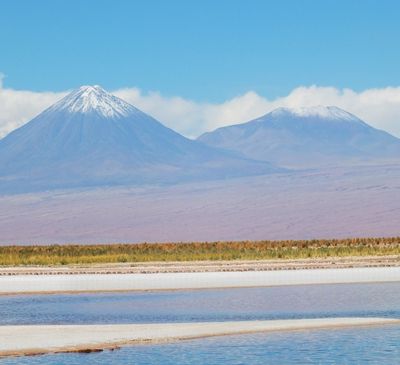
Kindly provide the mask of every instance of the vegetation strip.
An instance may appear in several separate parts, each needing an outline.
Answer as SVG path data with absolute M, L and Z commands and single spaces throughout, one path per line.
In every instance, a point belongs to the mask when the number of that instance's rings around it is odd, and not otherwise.
M 338 257 L 336 258 L 363 256 L 389 256 L 400 255 L 400 236 L 390 238 L 360 238 L 333 240 L 244 241 L 236 242 L 204 242 L 182 243 L 153 243 L 131 244 L 79 245 L 23 246 L 6 246 L 0 247 L 0 266 L 40 265 L 44 266 L 115 263 L 162 262 L 254 260 L 316 259 Z

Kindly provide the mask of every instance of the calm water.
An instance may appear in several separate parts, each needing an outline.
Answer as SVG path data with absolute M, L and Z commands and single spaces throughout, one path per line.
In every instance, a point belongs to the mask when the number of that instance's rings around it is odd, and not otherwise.
M 145 345 L 128 347 L 115 351 L 105 351 L 101 353 L 83 354 L 65 354 L 49 355 L 26 358 L 12 358 L 3 360 L 2 365 L 37 365 L 41 364 L 50 365 L 120 365 L 124 364 L 147 365 L 151 364 L 180 365 L 223 365 L 227 364 L 242 365 L 254 365 L 275 364 L 279 365 L 318 364 L 361 364 L 392 365 L 399 364 L 400 358 L 400 327 L 387 327 L 375 328 L 295 332 L 219 337 L 160 345 Z
M 367 316 L 400 317 L 400 283 L 382 284 L 334 285 L 187 291 L 110 294 L 20 296 L 0 296 L 0 324 L 117 323 L 166 322 L 214 321 L 233 320 L 300 318 L 351 316 Z M 91 354 L 65 354 L 0 360 L 1 364 L 189 364 L 379 364 L 400 364 L 400 326 L 384 326 L 383 327 L 289 332 L 211 338 L 160 345 L 133 346 L 116 351 Z

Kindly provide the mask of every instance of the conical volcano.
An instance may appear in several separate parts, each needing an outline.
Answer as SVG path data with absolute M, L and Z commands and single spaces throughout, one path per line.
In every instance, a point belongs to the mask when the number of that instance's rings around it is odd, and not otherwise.
M 277 170 L 268 163 L 253 161 L 247 158 L 185 138 L 123 100 L 108 93 L 99 86 L 82 86 L 65 97 L 20 128 L 14 131 L 0 141 L 0 192 L 15 191 L 26 191 L 93 186 L 131 184 L 176 182 L 197 179 L 208 179 L 266 173 Z

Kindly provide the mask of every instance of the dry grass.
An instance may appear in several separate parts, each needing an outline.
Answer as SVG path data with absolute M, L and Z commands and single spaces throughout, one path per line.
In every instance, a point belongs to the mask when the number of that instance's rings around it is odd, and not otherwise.
M 0 247 L 0 266 L 37 265 L 44 265 L 49 266 L 75 264 L 88 264 L 163 261 L 193 261 L 216 260 L 242 260 L 320 258 L 332 257 L 365 256 L 400 255 L 400 237 L 393 238 L 362 238 L 335 240 L 322 240 L 296 241 L 292 240 L 282 241 L 258 241 L 189 243 L 131 244 L 85 245 L 18 246 L 12 246 Z

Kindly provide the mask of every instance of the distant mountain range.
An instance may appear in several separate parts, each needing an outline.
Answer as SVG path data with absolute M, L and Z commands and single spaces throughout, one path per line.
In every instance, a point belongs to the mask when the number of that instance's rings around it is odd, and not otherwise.
M 81 187 L 171 183 L 226 178 L 282 172 L 289 168 L 317 167 L 328 164 L 336 165 L 400 159 L 400 140 L 389 134 L 371 127 L 353 115 L 335 107 L 319 107 L 294 109 L 280 108 L 248 123 L 221 128 L 201 136 L 196 141 L 188 139 L 161 124 L 155 119 L 122 100 L 108 93 L 99 86 L 82 86 L 0 141 L 0 193 L 34 191 Z
M 281 170 L 265 162 L 256 161 L 240 156 L 234 152 L 221 150 L 186 138 L 164 126 L 158 121 L 122 100 L 108 93 L 99 86 L 82 86 L 43 112 L 28 123 L 8 135 L 0 141 L 0 193 L 30 191 L 63 188 L 150 183 L 154 184 L 192 180 L 215 179 L 274 172 Z
M 373 162 L 385 160 L 400 160 L 400 139 L 380 130 L 373 128 L 355 116 L 339 108 L 332 106 L 318 106 L 307 108 L 279 108 L 257 119 L 241 124 L 220 128 L 214 131 L 201 135 L 198 140 L 211 146 L 223 148 L 239 152 L 250 158 L 266 161 L 290 168 L 304 168 L 331 165 L 337 166 L 358 163 Z

